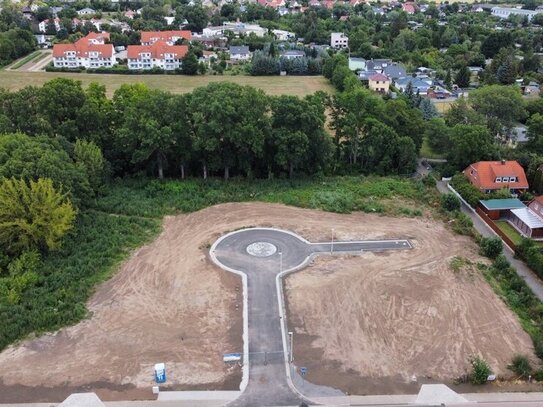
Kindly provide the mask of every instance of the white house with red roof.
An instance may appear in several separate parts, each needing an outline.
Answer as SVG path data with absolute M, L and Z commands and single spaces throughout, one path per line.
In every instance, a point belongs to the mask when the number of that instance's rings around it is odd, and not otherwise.
M 92 33 L 80 39 L 74 43 L 66 44 L 54 44 L 53 49 L 53 66 L 59 68 L 76 68 L 80 67 L 89 68 L 98 68 L 102 67 L 109 68 L 117 64 L 113 46 L 112 44 L 105 44 L 109 39 L 109 33 Z
M 169 45 L 174 45 L 178 40 L 183 39 L 190 41 L 192 39 L 192 35 L 191 31 L 187 30 L 173 30 L 171 31 L 142 31 L 140 41 L 142 45 L 151 45 L 156 42 L 160 41 L 165 42 Z
M 128 68 L 134 70 L 145 70 L 154 68 L 158 68 L 166 70 L 172 70 L 179 69 L 182 64 L 182 60 L 188 52 L 189 48 L 185 45 L 171 45 L 164 41 L 158 41 L 150 45 L 131 45 L 127 47 Z
M 331 47 L 337 49 L 343 49 L 348 47 L 348 36 L 345 34 L 341 32 L 332 32 L 331 35 Z

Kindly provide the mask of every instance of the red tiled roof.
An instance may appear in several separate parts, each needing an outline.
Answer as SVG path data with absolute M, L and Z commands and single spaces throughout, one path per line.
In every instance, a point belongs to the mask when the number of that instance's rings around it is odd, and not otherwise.
M 182 59 L 188 52 L 188 46 L 184 45 L 168 45 L 165 41 L 160 41 L 148 46 L 144 45 L 129 45 L 127 48 L 127 55 L 128 59 L 139 59 L 140 53 L 150 53 L 152 58 L 157 59 L 163 59 L 165 53 L 171 54 L 175 54 L 176 59 Z
M 481 161 L 470 165 L 463 172 L 473 185 L 482 190 L 497 190 L 506 187 L 513 189 L 528 189 L 529 186 L 527 180 L 524 170 L 517 161 L 506 161 L 502 162 L 498 161 Z M 513 176 L 517 178 L 517 182 L 501 182 L 499 183 L 495 182 L 496 177 L 505 177 L 509 177 Z
M 99 33 L 91 32 L 85 37 L 84 37 L 87 41 L 89 40 L 93 40 L 109 41 L 110 39 L 110 33 L 104 31 Z
M 173 37 L 178 37 L 183 38 L 187 40 L 192 40 L 192 35 L 191 31 L 187 30 L 175 30 L 173 31 L 141 31 L 141 43 L 148 43 L 158 41 L 167 41 L 171 42 Z
M 385 75 L 380 73 L 376 73 L 368 77 L 369 80 L 374 81 L 389 81 L 390 79 Z
M 543 196 L 537 196 L 537 198 L 536 196 L 532 202 L 537 202 L 542 208 L 543 206 Z M 531 203 L 530 204 L 531 206 Z
M 413 3 L 406 3 L 402 5 L 402 9 L 407 13 L 415 13 L 415 7 Z
M 102 35 L 108 39 L 109 39 L 109 33 L 90 33 L 85 37 L 81 38 L 73 44 L 54 44 L 53 49 L 53 57 L 57 58 L 60 57 L 64 57 L 66 52 L 72 51 L 76 52 L 76 57 L 88 57 L 89 52 L 98 52 L 102 58 L 110 58 L 113 54 L 113 46 L 110 44 L 95 44 L 89 43 L 89 39 L 97 38 Z

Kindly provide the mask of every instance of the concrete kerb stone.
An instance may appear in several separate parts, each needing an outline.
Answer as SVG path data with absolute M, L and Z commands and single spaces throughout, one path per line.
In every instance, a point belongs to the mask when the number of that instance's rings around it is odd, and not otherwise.
M 242 380 L 240 384 L 240 392 L 243 393 L 248 385 L 249 377 L 249 355 L 248 320 L 248 296 L 247 275 L 240 271 L 228 267 L 219 262 L 215 255 L 215 250 L 218 244 L 224 239 L 233 234 L 239 231 L 234 231 L 220 237 L 211 247 L 209 253 L 211 260 L 219 267 L 230 272 L 241 276 L 242 280 L 243 310 L 242 314 L 243 316 L 243 331 L 242 335 L 243 341 L 243 353 L 242 376 Z

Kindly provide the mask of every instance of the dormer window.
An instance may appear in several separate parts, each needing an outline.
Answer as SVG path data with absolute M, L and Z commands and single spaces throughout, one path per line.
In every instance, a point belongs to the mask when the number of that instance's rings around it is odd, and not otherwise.
M 517 182 L 517 178 L 513 176 L 514 177 L 510 177 L 509 179 L 509 182 Z
M 509 182 L 509 177 L 503 177 L 503 182 Z
M 497 177 L 495 181 L 497 183 L 501 183 L 502 182 L 502 178 L 501 177 Z

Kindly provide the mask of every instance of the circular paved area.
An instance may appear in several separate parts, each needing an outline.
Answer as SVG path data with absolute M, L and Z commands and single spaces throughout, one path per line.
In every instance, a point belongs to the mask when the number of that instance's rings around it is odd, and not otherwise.
M 228 268 L 239 271 L 246 272 L 257 269 L 261 271 L 276 271 L 293 269 L 303 264 L 314 251 L 310 244 L 302 239 L 290 233 L 284 231 L 271 229 L 244 229 L 224 236 L 216 245 L 214 252 L 216 258 L 220 263 Z

